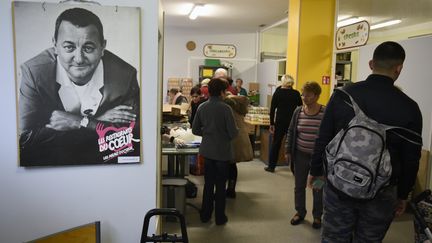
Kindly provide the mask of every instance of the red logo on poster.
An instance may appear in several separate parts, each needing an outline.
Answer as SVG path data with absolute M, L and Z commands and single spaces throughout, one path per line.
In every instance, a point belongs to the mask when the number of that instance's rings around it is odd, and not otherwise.
M 330 84 L 330 76 L 322 76 L 322 83 L 323 85 L 327 85 Z

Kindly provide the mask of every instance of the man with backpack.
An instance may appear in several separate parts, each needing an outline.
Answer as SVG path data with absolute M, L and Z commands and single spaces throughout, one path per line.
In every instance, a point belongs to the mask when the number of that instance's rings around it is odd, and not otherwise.
M 322 242 L 336 243 L 343 242 L 381 242 L 385 235 L 395 215 L 399 216 L 405 211 L 407 198 L 415 182 L 421 153 L 422 116 L 417 103 L 393 85 L 401 73 L 406 51 L 397 43 L 388 41 L 381 44 L 374 50 L 373 59 L 368 63 L 373 73 L 364 81 L 355 83 L 333 93 L 322 121 L 311 162 L 311 168 L 308 183 L 310 187 L 317 188 L 320 181 L 325 180 L 323 202 L 325 211 L 323 221 Z

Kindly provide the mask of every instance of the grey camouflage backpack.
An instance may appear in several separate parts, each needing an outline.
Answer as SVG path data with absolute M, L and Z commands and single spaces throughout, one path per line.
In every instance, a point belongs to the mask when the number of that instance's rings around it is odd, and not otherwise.
M 370 118 L 363 112 L 351 96 L 345 91 L 341 89 L 337 89 L 350 97 L 351 104 L 346 103 L 353 108 L 355 115 L 346 128 L 339 131 L 326 147 L 327 171 L 327 181 L 336 189 L 354 199 L 373 199 L 379 190 L 388 185 L 392 174 L 392 169 L 389 151 L 386 149 L 386 132 L 391 129 L 401 129 L 422 138 L 419 134 L 406 128 L 390 126 L 381 124 Z M 395 134 L 412 143 L 420 144 L 396 133 Z

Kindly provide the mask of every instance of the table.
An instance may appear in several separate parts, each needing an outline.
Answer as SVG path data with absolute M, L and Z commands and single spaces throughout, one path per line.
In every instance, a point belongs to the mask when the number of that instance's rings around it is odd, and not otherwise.
M 187 181 L 188 180 L 184 178 L 185 174 L 185 168 L 188 168 L 190 166 L 185 164 L 185 156 L 190 155 L 197 155 L 199 152 L 199 147 L 188 148 L 162 147 L 162 155 L 168 156 L 168 175 L 163 179 L 162 184 L 165 189 L 163 193 L 164 195 L 162 199 L 164 207 L 170 207 L 177 208 L 180 212 L 184 213 L 186 204 L 185 187 Z
M 200 152 L 198 147 L 194 148 L 183 148 L 167 147 L 163 147 L 162 150 L 162 155 L 167 155 L 168 157 L 168 177 L 184 177 L 185 173 L 185 156 L 190 155 L 196 155 Z

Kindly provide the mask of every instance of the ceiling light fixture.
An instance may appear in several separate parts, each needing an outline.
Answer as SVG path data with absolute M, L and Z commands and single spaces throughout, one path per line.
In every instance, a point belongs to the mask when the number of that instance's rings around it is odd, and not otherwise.
M 353 16 L 351 15 L 339 15 L 337 19 L 338 22 L 341 21 L 345 20 Z
M 401 23 L 402 21 L 398 19 L 399 20 L 393 20 L 384 22 L 377 24 L 371 25 L 370 29 L 372 30 L 385 27 Z
M 192 9 L 190 13 L 189 14 L 189 19 L 194 20 L 201 14 L 204 8 L 204 5 L 202 4 L 195 4 Z

